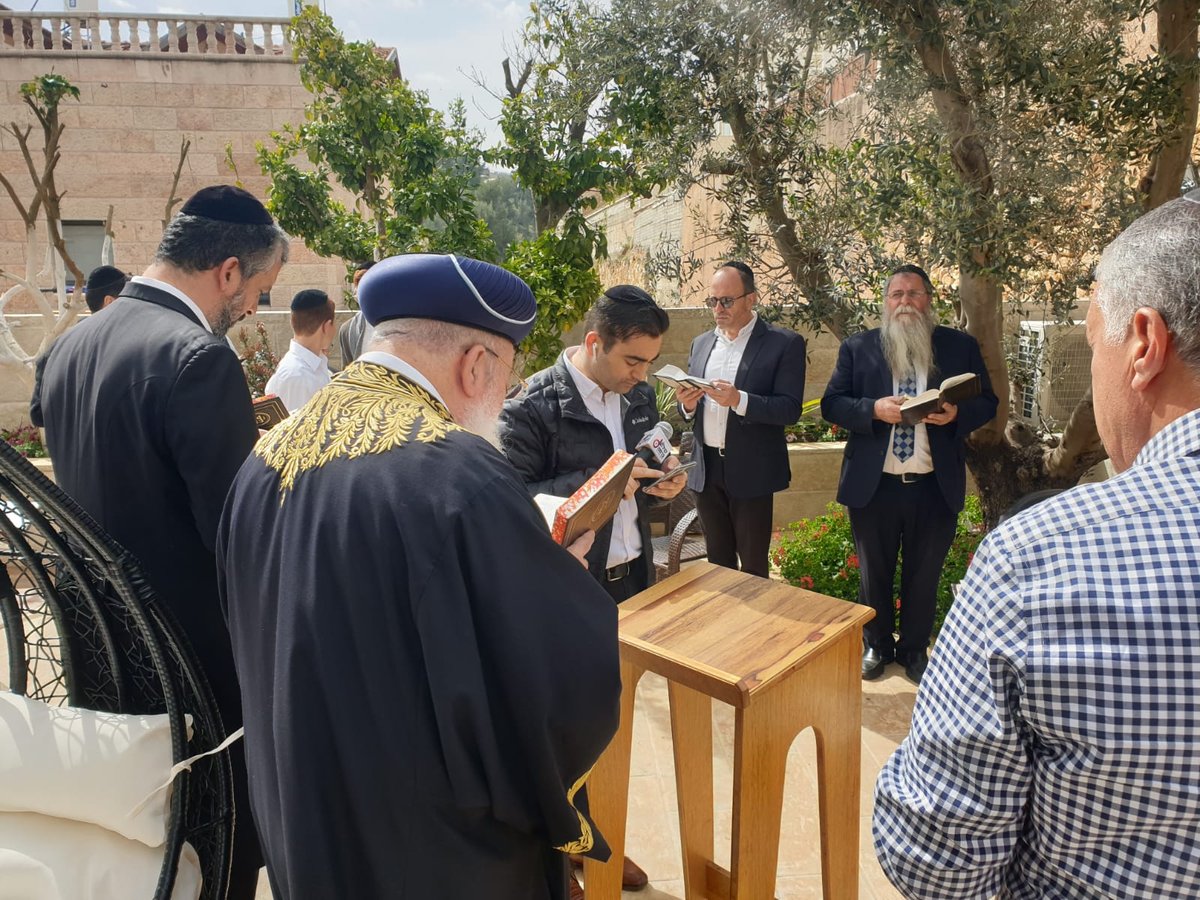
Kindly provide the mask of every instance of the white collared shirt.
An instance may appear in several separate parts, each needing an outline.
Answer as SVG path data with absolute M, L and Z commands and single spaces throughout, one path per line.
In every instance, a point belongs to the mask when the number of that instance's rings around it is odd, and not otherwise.
M 720 379 L 733 383 L 750 337 L 758 318 L 757 313 L 753 313 L 750 320 L 732 340 L 719 329 L 714 329 L 716 338 L 702 376 L 709 380 Z M 747 392 L 739 390 L 739 400 L 735 407 L 724 407 L 711 398 L 706 396 L 701 402 L 703 407 L 703 433 L 705 445 L 720 449 L 724 447 L 728 417 L 731 410 L 741 417 L 745 415 L 748 404 Z
M 212 327 L 205 315 L 194 301 L 178 288 L 166 282 L 144 276 L 135 276 L 130 279 L 131 282 L 152 287 L 168 293 L 182 301 L 195 315 L 199 322 L 209 333 L 213 333 Z
M 613 443 L 612 451 L 626 449 L 622 415 L 621 395 L 605 391 L 581 372 L 572 362 L 572 358 L 578 347 L 567 349 L 564 355 L 566 366 L 589 412 L 608 429 Z M 636 500 L 623 498 L 614 519 L 606 566 L 610 568 L 639 558 L 642 551 L 642 543 L 637 521 L 637 511 Z
M 890 433 L 883 471 L 888 474 L 922 474 L 932 472 L 933 466 L 926 424 L 916 424 L 914 428 L 914 453 L 905 461 L 901 462 L 894 452 L 894 425 Z M 916 376 L 916 395 L 927 390 L 927 376 L 923 373 Z M 892 388 L 892 396 L 899 396 L 899 380 L 893 375 Z
M 278 395 L 290 413 L 304 405 L 316 392 L 329 383 L 331 377 L 326 358 L 313 352 L 293 339 L 287 351 L 266 386 L 266 393 Z
M 377 364 L 394 371 L 417 384 L 437 399 L 445 407 L 445 401 L 435 387 L 421 372 L 405 361 L 398 357 L 385 351 L 376 350 L 363 353 L 353 361 Z

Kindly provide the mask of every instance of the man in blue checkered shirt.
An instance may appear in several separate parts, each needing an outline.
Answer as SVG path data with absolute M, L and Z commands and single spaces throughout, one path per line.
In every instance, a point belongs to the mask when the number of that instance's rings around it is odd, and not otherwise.
M 1038 505 L 994 530 L 982 544 L 943 629 L 917 699 L 910 735 L 886 764 L 876 786 L 874 832 L 877 856 L 892 882 L 910 898 L 1200 898 L 1200 475 L 1200 191 L 1140 218 L 1106 249 L 1096 270 L 1096 288 L 1087 319 L 1097 426 L 1118 475 L 1103 483 L 1081 486 Z

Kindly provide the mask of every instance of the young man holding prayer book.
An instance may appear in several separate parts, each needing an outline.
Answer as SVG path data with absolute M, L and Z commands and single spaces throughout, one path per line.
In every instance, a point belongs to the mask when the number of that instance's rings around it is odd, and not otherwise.
M 825 419 L 850 431 L 836 499 L 847 506 L 861 568 L 859 602 L 874 607 L 877 616 L 864 628 L 863 680 L 879 678 L 890 661 L 900 662 L 909 678 L 919 683 L 927 663 L 927 648 L 933 624 L 937 584 L 965 497 L 965 443 L 970 433 L 993 418 L 997 405 L 977 341 L 966 333 L 938 325 L 932 310 L 932 285 L 921 267 L 906 264 L 893 271 L 886 284 L 881 327 L 849 337 L 841 345 L 837 364 L 820 406 Z M 979 392 L 958 404 L 943 402 L 941 412 L 931 412 L 917 423 L 904 424 L 902 408 L 908 399 L 965 372 L 979 375 Z M 895 636 L 896 616 L 893 587 L 898 554 L 903 550 L 898 641 Z
M 531 495 L 546 494 L 568 497 L 584 484 L 617 450 L 635 451 L 659 421 L 654 390 L 644 381 L 659 353 L 670 319 L 647 292 L 628 284 L 609 288 L 586 314 L 583 344 L 565 349 L 554 365 L 531 376 L 525 391 L 504 404 L 500 432 L 503 450 L 523 478 Z M 626 485 L 625 497 L 612 521 L 599 529 L 587 559 L 589 570 L 618 604 L 650 585 L 654 557 L 644 509 L 653 497 L 669 501 L 687 484 L 683 476 L 642 488 L 638 479 L 656 477 L 679 462 L 670 456 L 655 468 L 638 458 Z M 630 859 L 624 861 L 623 888 L 638 891 L 648 883 L 645 873 Z M 581 900 L 584 891 L 572 880 L 570 900 Z

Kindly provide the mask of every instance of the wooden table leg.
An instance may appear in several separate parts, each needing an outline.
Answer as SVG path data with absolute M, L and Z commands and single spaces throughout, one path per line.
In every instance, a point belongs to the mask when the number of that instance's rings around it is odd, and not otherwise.
M 697 900 L 705 896 L 705 870 L 714 853 L 714 824 L 712 725 L 712 701 L 710 697 L 676 682 L 668 682 L 672 734 L 684 875 L 684 895 L 687 900 Z
M 735 729 L 731 866 L 731 900 L 767 900 L 774 897 L 778 858 L 784 783 L 789 748 L 798 730 L 795 710 L 790 701 L 794 692 L 793 685 L 785 683 L 756 696 L 750 706 L 735 710 Z
M 810 691 L 806 697 L 815 734 L 820 820 L 823 893 L 825 900 L 857 900 L 859 889 L 858 866 L 860 821 L 862 697 L 860 635 L 856 632 L 847 635 L 823 655 L 810 675 L 812 685 L 823 684 L 823 691 Z
M 626 828 L 634 709 L 636 688 L 644 669 L 622 658 L 621 665 L 622 691 L 618 731 L 596 764 L 588 781 L 588 797 L 591 814 L 613 852 L 608 864 L 586 859 L 584 869 L 585 890 L 588 900 L 620 900 Z

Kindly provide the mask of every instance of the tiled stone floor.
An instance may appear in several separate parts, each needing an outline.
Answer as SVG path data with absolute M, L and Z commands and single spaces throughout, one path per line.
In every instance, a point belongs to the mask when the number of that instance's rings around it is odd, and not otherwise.
M 646 673 L 637 689 L 631 772 L 627 845 L 629 855 L 647 871 L 651 880 L 648 890 L 624 895 L 625 900 L 678 900 L 684 896 L 678 830 L 678 820 L 666 685 L 661 677 Z M 860 804 L 861 814 L 859 897 L 863 900 L 892 900 L 901 896 L 888 883 L 875 858 L 871 841 L 872 789 L 881 766 L 908 731 L 916 689 L 894 665 L 883 679 L 863 685 L 862 771 Z M 776 896 L 779 900 L 807 900 L 822 897 L 819 851 L 814 741 L 811 730 L 799 735 L 790 752 L 783 810 L 783 824 Z M 731 816 L 733 713 L 730 707 L 714 702 L 714 790 L 717 863 L 728 866 Z M 271 900 L 264 874 L 258 893 L 259 900 Z

